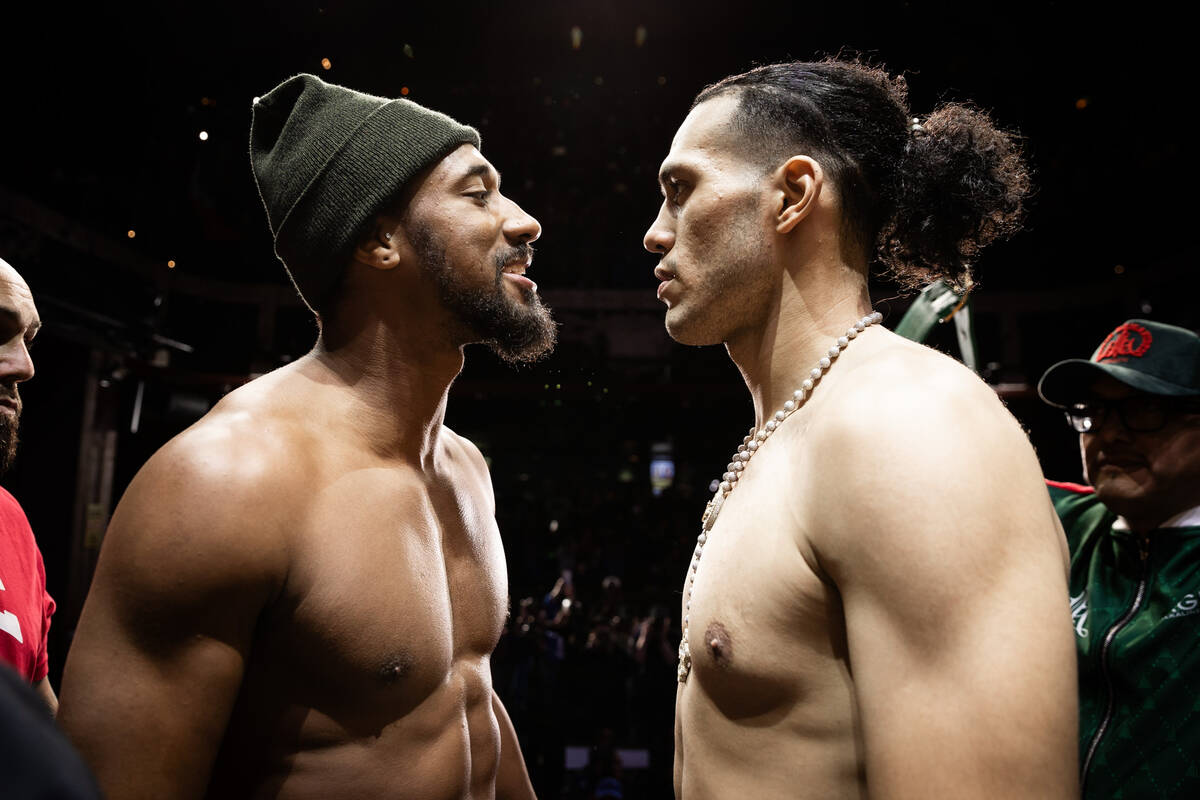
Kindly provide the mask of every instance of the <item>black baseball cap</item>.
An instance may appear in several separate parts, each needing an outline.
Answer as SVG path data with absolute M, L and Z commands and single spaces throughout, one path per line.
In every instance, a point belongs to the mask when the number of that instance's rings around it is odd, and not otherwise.
M 1147 320 L 1133 319 L 1123 323 L 1108 335 L 1089 359 L 1068 359 L 1054 364 L 1042 376 L 1038 385 L 1038 392 L 1043 401 L 1053 406 L 1065 408 L 1084 399 L 1091 385 L 1101 376 L 1107 376 L 1141 392 L 1168 397 L 1200 397 L 1200 335 L 1188 329 Z

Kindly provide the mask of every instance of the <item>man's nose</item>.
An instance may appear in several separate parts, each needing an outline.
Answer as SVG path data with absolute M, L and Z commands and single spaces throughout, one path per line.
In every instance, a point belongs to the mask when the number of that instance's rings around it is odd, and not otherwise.
M 504 226 L 504 234 L 511 242 L 528 244 L 537 240 L 541 234 L 541 226 L 535 218 L 525 212 L 516 203 L 512 203 L 513 212 L 509 217 Z
M 27 345 L 23 338 L 18 337 L 14 340 L 0 346 L 0 383 L 18 383 L 28 380 L 34 376 L 35 370 Z
M 674 231 L 664 223 L 662 210 L 645 234 L 643 241 L 644 248 L 650 252 L 664 255 L 670 251 L 674 244 Z

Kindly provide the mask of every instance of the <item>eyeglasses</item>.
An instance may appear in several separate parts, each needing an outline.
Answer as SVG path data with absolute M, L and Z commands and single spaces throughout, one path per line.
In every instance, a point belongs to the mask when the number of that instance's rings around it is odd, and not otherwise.
M 1102 426 L 1109 410 L 1115 411 L 1119 420 L 1128 431 L 1136 433 L 1151 433 L 1161 431 L 1174 416 L 1189 414 L 1200 414 L 1200 401 L 1175 401 L 1148 395 L 1134 395 L 1117 400 L 1105 400 L 1095 399 L 1087 403 L 1074 404 L 1065 413 L 1068 424 L 1078 433 L 1092 432 Z

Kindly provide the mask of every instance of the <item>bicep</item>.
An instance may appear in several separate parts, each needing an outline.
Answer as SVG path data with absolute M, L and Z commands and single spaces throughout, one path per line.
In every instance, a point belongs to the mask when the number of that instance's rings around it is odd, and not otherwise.
M 845 505 L 854 515 L 836 516 L 841 527 L 828 562 L 844 603 L 850 662 L 862 724 L 868 777 L 873 797 L 947 796 L 964 797 L 1065 797 L 1075 790 L 1076 732 L 1075 660 L 1058 532 L 1037 479 L 1024 453 L 993 450 L 994 460 L 986 465 L 952 447 L 915 458 L 909 469 L 869 473 L 860 484 L 847 484 Z
M 874 797 L 934 796 L 979 797 L 1003 796 L 1015 781 L 1029 780 L 1027 796 L 1066 796 L 1053 787 L 1067 787 L 1075 772 L 1075 679 L 1073 647 L 1063 613 L 1065 599 L 997 565 L 997 574 L 968 581 L 948 578 L 944 571 L 957 566 L 949 562 L 944 569 L 907 571 L 908 586 L 849 586 L 843 593 L 850 663 L 864 734 L 868 771 Z
M 63 682 L 60 724 L 91 766 L 108 797 L 157 796 L 194 797 L 203 793 L 242 675 L 242 655 L 236 648 L 211 636 L 193 633 L 183 624 L 175 641 L 148 647 L 143 636 L 114 623 L 112 610 L 93 606 L 86 611 L 69 654 Z
M 186 525 L 170 526 L 153 514 L 126 511 L 114 517 L 65 667 L 59 721 L 85 757 L 109 797 L 157 796 L 194 797 L 202 795 L 239 688 L 255 625 L 268 593 L 256 551 L 218 527 L 190 531 Z

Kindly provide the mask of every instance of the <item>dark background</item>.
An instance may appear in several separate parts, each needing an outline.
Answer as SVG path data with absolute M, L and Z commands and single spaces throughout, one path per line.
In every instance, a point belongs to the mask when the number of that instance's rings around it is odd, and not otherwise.
M 506 193 L 539 218 L 544 230 L 534 275 L 562 325 L 559 351 L 539 365 L 513 370 L 476 347 L 452 393 L 447 423 L 476 441 L 491 461 L 510 570 L 514 624 L 497 654 L 497 683 L 517 720 L 541 796 L 590 796 L 591 788 L 555 767 L 564 743 L 593 746 L 593 764 L 608 744 L 650 748 L 651 772 L 625 774 L 628 796 L 660 796 L 671 742 L 653 714 L 670 716 L 671 683 L 654 674 L 636 640 L 649 619 L 678 639 L 678 589 L 707 489 L 753 416 L 745 391 L 721 348 L 683 348 L 666 338 L 642 235 L 658 209 L 655 171 L 694 94 L 706 84 L 759 63 L 856 51 L 907 75 L 913 111 L 922 116 L 941 100 L 971 100 L 1023 135 L 1038 187 L 1025 232 L 981 257 L 975 306 L 983 370 L 1030 432 L 1048 477 L 1079 479 L 1074 437 L 1029 391 L 1044 368 L 1060 358 L 1088 355 L 1110 329 L 1131 316 L 1196 327 L 1194 259 L 1186 244 L 1193 220 L 1194 165 L 1187 119 L 1195 102 L 1183 24 L 1166 5 L 1143 3 L 1110 15 L 1081 4 L 938 4 L 676 3 L 533 0 L 519 3 L 221 2 L 5 8 L 0 33 L 5 76 L 0 121 L 0 254 L 29 280 L 46 326 L 33 353 L 39 376 L 22 388 L 26 406 L 19 463 L 4 481 L 27 511 L 46 558 L 49 587 L 61 604 L 52 635 L 52 679 L 56 685 L 95 554 L 85 518 L 97 533 L 124 486 L 149 454 L 238 383 L 306 352 L 316 326 L 295 299 L 275 257 L 246 158 L 251 99 L 301 70 L 381 96 L 408 96 L 480 128 L 485 155 L 504 173 Z M 672 448 L 677 484 L 657 498 L 650 493 L 647 464 L 655 443 Z M 873 291 L 887 324 L 896 324 L 909 300 L 882 280 Z M 565 568 L 571 572 L 576 611 L 563 618 L 561 596 L 544 597 Z M 599 588 L 606 574 L 622 578 L 624 597 L 615 601 Z M 615 670 L 624 677 L 610 697 L 597 678 Z M 669 707 L 649 710 L 660 693 Z

